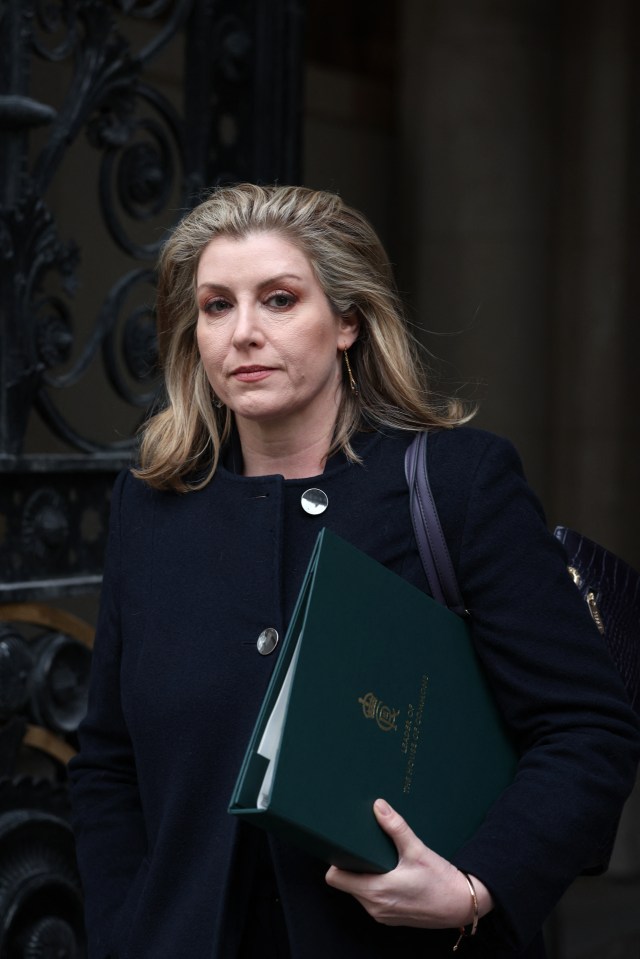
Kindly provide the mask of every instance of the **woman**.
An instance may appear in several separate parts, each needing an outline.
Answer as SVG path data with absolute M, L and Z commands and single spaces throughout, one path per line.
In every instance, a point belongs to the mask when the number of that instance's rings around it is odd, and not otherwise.
M 624 799 L 631 789 L 638 755 L 638 729 L 620 684 L 508 442 L 462 425 L 462 411 L 428 397 L 395 294 L 389 263 L 369 223 L 335 196 L 298 187 L 241 186 L 218 190 L 184 219 L 163 249 L 159 273 L 158 328 L 166 382 L 166 406 L 145 425 L 139 467 L 117 481 L 89 708 L 71 770 L 79 861 L 85 887 L 91 959 L 189 957 L 387 957 L 392 948 L 420 958 L 448 955 L 456 944 L 468 956 L 543 957 L 542 921 L 578 872 L 604 863 Z M 426 847 L 381 796 L 374 813 L 399 848 L 399 866 L 381 877 L 351 874 L 326 865 L 226 815 L 229 798 L 318 530 L 325 525 L 422 589 L 427 587 L 411 528 L 403 459 L 415 430 L 431 429 L 429 467 L 432 486 L 462 591 L 471 613 L 476 646 L 522 758 L 515 781 L 496 803 L 476 835 L 448 863 Z M 321 487 L 329 502 L 321 516 L 305 512 L 304 491 Z

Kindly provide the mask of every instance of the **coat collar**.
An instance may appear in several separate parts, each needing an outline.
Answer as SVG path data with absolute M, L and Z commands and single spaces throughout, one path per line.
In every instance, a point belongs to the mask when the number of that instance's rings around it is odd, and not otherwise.
M 242 475 L 243 461 L 241 444 L 237 430 L 234 429 L 229 440 L 223 449 L 221 454 L 219 470 L 236 476 Z M 374 445 L 378 440 L 381 434 L 377 431 L 361 431 L 355 434 L 352 440 L 352 447 L 358 456 L 365 459 Z M 328 459 L 321 476 L 326 477 L 331 474 L 349 464 L 349 460 L 340 449 Z M 291 482 L 305 482 L 317 477 L 307 477 L 298 479 Z

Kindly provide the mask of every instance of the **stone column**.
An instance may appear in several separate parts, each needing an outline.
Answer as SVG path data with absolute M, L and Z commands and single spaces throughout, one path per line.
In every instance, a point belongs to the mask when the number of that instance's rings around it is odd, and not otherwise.
M 565 37 L 563 70 L 559 85 L 558 159 L 554 211 L 556 234 L 554 320 L 550 345 L 553 387 L 552 448 L 554 509 L 564 523 L 579 529 L 640 568 L 640 509 L 636 503 L 640 480 L 640 432 L 633 402 L 640 344 L 637 310 L 632 308 L 629 270 L 636 272 L 631 259 L 639 250 L 630 245 L 632 218 L 637 221 L 638 211 L 632 201 L 632 185 L 638 174 L 632 161 L 631 134 L 640 105 L 632 99 L 631 51 L 632 13 L 628 0 L 577 2 L 565 3 Z
M 425 337 L 430 349 L 447 360 L 449 379 L 462 382 L 479 381 L 478 396 L 482 411 L 478 423 L 510 436 L 522 452 L 530 476 L 539 492 L 547 492 L 547 436 L 549 420 L 547 351 L 550 310 L 549 250 L 552 147 L 550 103 L 553 90 L 548 26 L 555 3 L 503 0 L 405 0 L 401 44 L 402 75 L 400 84 L 401 162 L 398 238 L 399 271 L 402 285 L 411 291 L 415 322 L 436 335 Z

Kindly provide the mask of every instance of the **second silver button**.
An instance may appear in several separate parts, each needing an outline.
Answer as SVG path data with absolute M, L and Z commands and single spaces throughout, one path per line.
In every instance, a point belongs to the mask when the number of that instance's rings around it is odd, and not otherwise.
M 261 632 L 257 641 L 257 649 L 260 654 L 264 656 L 269 655 L 277 646 L 279 639 L 278 631 L 272 627 L 268 627 Z

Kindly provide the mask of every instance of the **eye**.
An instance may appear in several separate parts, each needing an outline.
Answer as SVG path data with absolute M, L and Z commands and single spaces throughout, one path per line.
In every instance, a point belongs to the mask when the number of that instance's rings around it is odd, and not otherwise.
M 266 305 L 277 310 L 284 310 L 294 305 L 297 299 L 293 294 L 282 291 L 277 291 L 270 294 L 265 301 Z
M 201 308 L 204 313 L 210 315 L 218 315 L 223 313 L 230 308 L 231 305 L 228 301 L 221 297 L 217 297 L 206 301 Z

